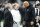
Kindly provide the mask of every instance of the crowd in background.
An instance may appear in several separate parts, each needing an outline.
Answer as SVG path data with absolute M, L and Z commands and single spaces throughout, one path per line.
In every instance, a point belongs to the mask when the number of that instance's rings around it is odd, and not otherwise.
M 16 1 L 16 2 L 14 1 L 14 3 L 11 3 L 10 2 L 8 3 L 8 1 L 5 2 L 5 3 L 2 4 L 2 3 L 0 4 L 0 23 L 3 20 L 5 21 L 5 18 L 7 21 L 8 19 L 6 19 L 6 16 L 4 15 L 5 14 L 7 15 L 7 18 L 10 15 L 10 17 L 9 17 L 10 19 L 12 18 L 10 18 L 11 16 L 9 13 L 10 10 L 12 11 L 11 9 L 14 9 L 15 8 L 15 10 L 20 7 L 20 10 L 21 8 L 25 8 L 22 1 L 19 2 Z M 35 18 L 36 21 L 36 18 L 39 18 L 37 19 L 37 22 L 34 22 L 37 23 L 39 25 L 40 22 L 40 1 L 28 1 L 30 4 L 33 4 L 31 6 L 33 6 L 35 9 L 39 9 L 37 10 L 38 12 L 37 12 L 37 15 L 35 17 L 37 17 Z M 15 7 L 15 5 L 17 4 L 17 6 L 19 5 L 19 7 Z M 22 14 L 22 11 L 25 11 L 23 10 L 21 11 Z M 16 27 L 15 25 L 12 26 Z M 8 27 L 5 25 L 5 27 Z M 7 14 L 6 12 L 8 12 Z M 14 14 L 16 14 L 15 12 Z M 31 25 L 30 27 L 32 27 Z M 12 22 L 9 22 L 12 23 Z M 26 25 L 24 24 L 25 22 L 23 24 Z M 24 12 L 23 12 L 25 14 Z M 5 23 L 5 24 L 7 24 Z M 11 26 L 11 27 L 13 27 Z M 18 4 L 17 3 L 18 3 Z M 9 10 L 9 11 L 8 11 Z M 36 10 L 35 10 L 36 11 Z M 30 15 L 31 16 L 31 15 Z M 24 17 L 24 16 L 23 16 Z M 10 25 L 10 24 L 9 24 Z M 22 26 L 22 25 L 21 25 Z M 35 25 L 34 25 L 35 26 Z M 0 27 L 1 27 L 1 26 Z M 9 26 L 10 27 L 10 26 Z

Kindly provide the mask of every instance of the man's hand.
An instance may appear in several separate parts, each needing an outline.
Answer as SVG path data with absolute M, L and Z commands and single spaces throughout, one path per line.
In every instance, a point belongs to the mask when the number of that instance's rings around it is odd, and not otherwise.
M 25 25 L 25 21 L 23 21 L 23 25 Z
M 33 23 L 35 22 L 31 21 L 31 25 L 35 24 Z
M 38 26 L 40 24 L 38 23 L 35 25 Z
M 16 24 L 15 20 L 14 23 L 15 24 Z

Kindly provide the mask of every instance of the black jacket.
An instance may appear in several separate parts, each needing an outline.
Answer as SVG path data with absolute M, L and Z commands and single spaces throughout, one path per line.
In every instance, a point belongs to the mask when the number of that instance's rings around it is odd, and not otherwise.
M 23 22 L 25 19 L 24 20 L 25 16 L 25 8 L 20 7 L 19 10 L 21 14 L 21 23 L 23 23 Z
M 30 5 L 29 7 L 25 8 L 25 21 L 35 21 L 35 8 L 34 7 Z
M 13 23 L 13 18 L 10 11 L 6 9 L 5 8 L 4 15 L 4 27 L 12 27 Z
M 4 13 L 1 9 L 0 12 L 0 21 L 4 19 Z

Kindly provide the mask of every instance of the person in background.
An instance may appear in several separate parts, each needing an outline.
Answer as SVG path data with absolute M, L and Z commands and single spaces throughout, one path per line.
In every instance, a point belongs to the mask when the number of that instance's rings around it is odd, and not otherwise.
M 2 6 L 2 4 L 0 4 L 0 27 L 1 27 L 1 22 L 4 18 L 4 14 Z
M 24 17 L 25 20 L 24 25 L 26 25 L 26 27 L 33 27 L 35 20 L 35 9 L 34 8 L 28 1 L 24 1 L 25 11 L 25 19 Z
M 35 17 L 36 15 L 35 20 L 34 27 L 40 27 L 38 26 L 39 24 L 39 9 L 34 3 L 33 6 L 35 9 Z

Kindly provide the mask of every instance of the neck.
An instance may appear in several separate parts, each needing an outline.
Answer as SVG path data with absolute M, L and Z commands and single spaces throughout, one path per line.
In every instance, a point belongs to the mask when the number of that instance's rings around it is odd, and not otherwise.
M 7 9 L 10 10 L 12 9 Z
M 14 9 L 17 10 L 19 9 Z

